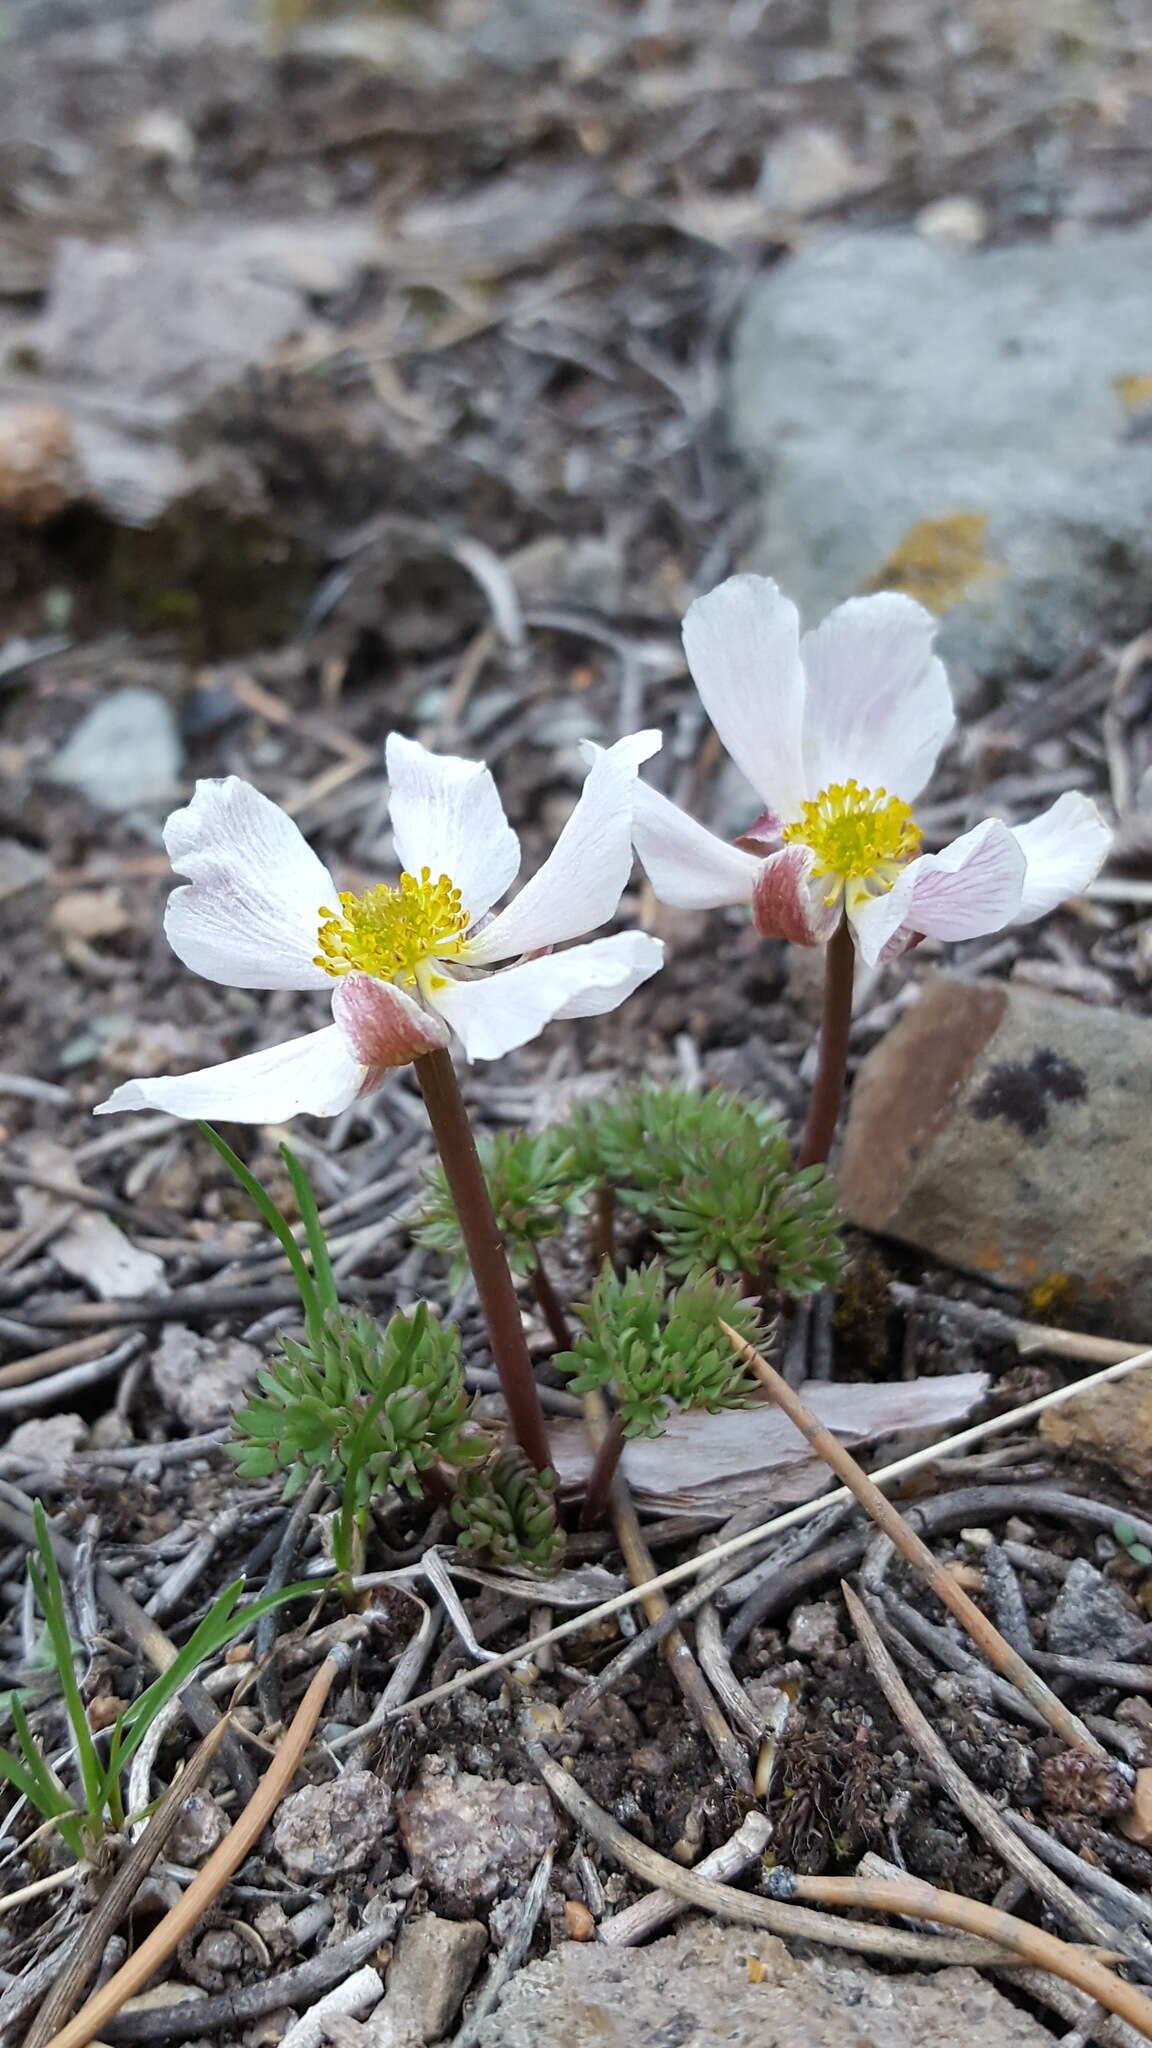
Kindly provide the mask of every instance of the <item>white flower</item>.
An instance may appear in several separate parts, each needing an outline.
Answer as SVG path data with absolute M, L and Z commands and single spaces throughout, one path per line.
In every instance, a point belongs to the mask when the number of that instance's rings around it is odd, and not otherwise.
M 613 1010 L 661 965 L 663 947 L 646 933 L 624 932 L 554 954 L 548 950 L 601 925 L 614 914 L 632 866 L 632 806 L 638 766 L 661 745 L 657 733 L 638 733 L 600 754 L 549 859 L 502 911 L 488 915 L 518 873 L 522 854 L 485 765 L 435 754 L 394 733 L 386 743 L 392 826 L 402 875 L 357 895 L 341 894 L 289 816 L 238 777 L 198 782 L 191 804 L 169 817 L 164 840 L 176 871 L 190 879 L 169 898 L 164 926 L 172 948 L 186 966 L 218 983 L 248 989 L 331 990 L 333 1022 L 313 1033 L 200 1072 L 126 1082 L 96 1112 L 156 1107 L 181 1117 L 276 1123 L 301 1112 L 332 1116 L 377 1084 L 387 1070 L 457 1040 L 468 1057 L 494 1058 L 527 1042 L 555 1018 L 598 1015 Z
M 931 651 L 936 622 L 918 603 L 897 593 L 849 599 L 801 639 L 797 610 L 768 578 L 739 574 L 691 605 L 683 625 L 688 664 L 716 732 L 767 808 L 736 845 L 727 845 L 646 784 L 638 784 L 634 832 L 638 854 L 661 901 L 695 909 L 748 901 L 760 931 L 807 945 L 826 942 L 845 913 L 864 961 L 892 958 L 925 934 L 957 941 L 1033 920 L 1088 885 L 1104 861 L 1111 835 L 1093 803 L 1080 793 L 1065 793 L 1044 815 L 1017 829 L 988 819 L 937 853 L 916 857 L 921 837 L 909 807 L 927 782 L 954 722 L 945 668 Z

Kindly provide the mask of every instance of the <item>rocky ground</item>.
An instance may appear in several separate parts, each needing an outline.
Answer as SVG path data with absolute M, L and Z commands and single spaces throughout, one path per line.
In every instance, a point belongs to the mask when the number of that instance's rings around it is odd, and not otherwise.
M 243 773 L 285 804 L 354 888 L 387 864 L 382 742 L 391 726 L 490 760 L 531 858 L 550 842 L 579 782 L 578 738 L 662 724 L 664 785 L 727 831 L 747 822 L 746 793 L 718 766 L 678 650 L 683 606 L 738 564 L 776 572 L 813 612 L 855 589 L 897 584 L 937 608 L 965 719 L 921 814 L 933 844 L 993 812 L 1016 822 L 1079 786 L 1119 821 L 1115 860 L 1090 896 L 1033 929 L 919 953 L 861 986 L 852 1049 L 862 1074 L 844 1163 L 855 1258 L 842 1293 L 797 1321 L 789 1353 L 870 1456 L 933 1413 L 937 1430 L 1032 1397 L 1148 1336 L 1148 870 L 1152 336 L 1147 281 L 1152 45 L 1137 5 L 735 1 L 709 22 L 685 6 L 459 0 L 416 11 L 31 0 L 0 15 L 0 916 L 4 924 L 0 1384 L 5 1683 L 23 1682 L 36 1641 L 24 1590 L 29 1495 L 44 1497 L 69 1543 L 91 1712 L 147 1682 L 149 1617 L 178 1643 L 228 1578 L 322 1567 L 320 1524 L 287 1520 L 273 1484 L 239 1485 L 221 1447 L 230 1411 L 290 1311 L 291 1290 L 232 1185 L 193 1132 L 150 1115 L 94 1126 L 89 1111 L 120 1078 L 235 1056 L 313 1022 L 307 999 L 220 991 L 177 970 L 161 939 L 163 814 L 197 774 Z M 370 1603 L 305 1768 L 258 1848 L 167 1968 L 197 2011 L 122 2015 L 100 2038 L 276 2043 L 773 2040 L 933 2041 L 1042 2042 L 1085 2017 L 1019 1971 L 977 1976 L 967 1951 L 929 1977 L 900 1922 L 881 1961 L 705 1919 L 612 1930 L 654 1883 L 556 1805 L 532 1756 L 538 1741 L 635 1843 L 760 1893 L 761 1836 L 723 1860 L 749 1813 L 656 1653 L 583 1698 L 626 1643 L 611 1620 L 366 1734 L 369 1715 L 477 1666 L 467 1637 L 500 1652 L 625 1583 L 610 1536 L 577 1537 L 563 1582 L 424 1576 L 427 1515 L 390 1505 L 372 1534 Z M 860 1518 L 722 1588 L 693 1645 L 743 1692 L 776 1863 L 836 1875 L 870 1858 L 1088 1941 L 943 1791 L 861 1652 L 836 1589 L 862 1563 L 915 1696 L 973 1785 L 1045 1838 L 1082 1905 L 1096 1901 L 1141 1979 L 1152 1826 L 1121 1775 L 1070 1784 L 1060 1745 L 966 1676 L 934 1600 L 879 1564 Z M 1152 1767 L 1146 1503 L 1152 1439 L 1139 1381 L 914 1482 L 936 1550 L 1131 1770 Z M 670 940 L 666 971 L 606 1024 L 563 1027 L 468 1083 L 485 1127 L 544 1122 L 584 1088 L 645 1072 L 751 1089 L 793 1122 L 804 1108 L 818 995 L 809 958 L 757 940 L 741 917 L 661 914 L 637 889 L 624 908 Z M 451 1290 L 405 1226 L 429 1152 L 419 1102 L 404 1074 L 344 1118 L 292 1131 L 325 1204 L 344 1290 L 378 1309 Z M 297 1611 L 270 1673 L 265 1636 L 206 1673 L 207 1707 L 246 1681 L 236 1750 L 190 1806 L 125 1927 L 107 1930 L 106 1971 L 212 1852 L 346 1620 Z M 822 1485 L 725 1447 L 702 1492 L 632 1474 L 659 1564 Z M 0 2025 L 18 2040 L 104 1880 L 18 1904 L 0 1920 Z M 916 1042 L 931 1002 L 967 1052 L 947 1100 L 934 1098 Z M 6 1894 L 56 1868 L 13 1810 L 0 1849 Z M 873 1170 L 895 1099 L 933 1135 L 896 1177 Z M 143 1785 L 158 1794 L 192 1738 L 175 1722 Z M 276 1133 L 250 1132 L 245 1156 L 282 1193 Z M 574 1300 L 590 1281 L 587 1246 L 572 1233 L 559 1275 Z M 488 1363 L 472 1305 L 460 1298 L 469 1369 L 482 1392 Z M 532 1342 L 547 1381 L 551 1340 L 530 1309 Z

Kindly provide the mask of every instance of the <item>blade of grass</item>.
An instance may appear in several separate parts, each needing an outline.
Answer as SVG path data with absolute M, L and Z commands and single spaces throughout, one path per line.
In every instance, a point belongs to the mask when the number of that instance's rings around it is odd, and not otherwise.
M 13 1702 L 12 1716 L 23 1759 L 23 1764 L 6 1749 L 0 1749 L 0 1775 L 5 1776 L 46 1820 L 54 1821 L 69 1850 L 79 1860 L 84 1854 L 83 1829 L 75 1804 L 48 1765 L 29 1727 L 25 1713 L 19 1702 Z
M 169 1667 L 133 1702 L 123 1715 L 117 1731 L 116 1752 L 117 1770 L 121 1770 L 130 1762 L 156 1716 L 176 1693 L 191 1679 L 199 1665 L 259 1621 L 263 1615 L 294 1598 L 314 1599 L 325 1589 L 323 1580 L 300 1583 L 264 1595 L 237 1612 L 237 1604 L 243 1592 L 244 1580 L 238 1579 L 224 1589 Z
M 339 1298 L 324 1230 L 321 1224 L 314 1190 L 305 1169 L 285 1142 L 279 1149 L 293 1186 L 311 1257 L 317 1295 L 323 1311 L 332 1312 L 339 1308 Z
M 210 1124 L 200 1121 L 198 1127 L 230 1169 L 278 1240 L 288 1260 L 299 1291 L 310 1336 L 314 1339 L 319 1337 L 322 1321 L 320 1299 L 306 1260 L 284 1216 L 267 1192 L 235 1152 Z
M 36 1500 L 34 1514 L 38 1558 L 29 1556 L 28 1569 L 34 1593 L 42 1612 L 71 1730 L 82 1782 L 88 1818 L 92 1826 L 99 1829 L 103 1810 L 103 1773 L 75 1671 L 74 1654 L 58 1566 L 54 1556 L 48 1524 L 42 1502 Z

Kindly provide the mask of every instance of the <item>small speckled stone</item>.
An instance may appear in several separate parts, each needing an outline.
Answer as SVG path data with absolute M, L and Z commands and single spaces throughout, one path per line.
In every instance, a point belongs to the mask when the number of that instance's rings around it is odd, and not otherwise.
M 542 1787 L 497 1779 L 486 1781 L 465 1772 L 455 1776 L 427 1767 L 422 1781 L 396 1801 L 400 1833 L 415 1876 L 450 1914 L 467 1914 L 512 1889 L 530 1874 L 556 1837 L 556 1823 L 551 1803 Z
M 290 1874 L 301 1879 L 327 1877 L 362 1869 L 379 1850 L 382 1834 L 391 1810 L 391 1789 L 368 1771 L 354 1771 L 323 1785 L 305 1786 L 284 1801 L 273 1828 L 273 1846 Z

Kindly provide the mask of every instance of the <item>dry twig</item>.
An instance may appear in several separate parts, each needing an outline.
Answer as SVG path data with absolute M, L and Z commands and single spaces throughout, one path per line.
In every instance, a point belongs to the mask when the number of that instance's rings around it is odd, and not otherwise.
M 728 1324 L 720 1323 L 735 1351 L 770 1396 L 842 1480 L 908 1561 L 920 1571 L 938 1598 L 954 1614 L 995 1667 L 1014 1684 L 1069 1746 L 1086 1748 L 1102 1760 L 1108 1760 L 1107 1750 L 1037 1675 L 939 1563 L 933 1553 L 829 1429 L 824 1426 L 776 1370 Z
M 51 2041 L 47 2048 L 84 2048 L 98 2034 L 106 2021 L 146 1984 L 153 1971 L 176 1949 L 255 1845 L 292 1780 L 312 1736 L 336 1677 L 347 1668 L 351 1653 L 345 1643 L 333 1646 L 312 1680 L 273 1759 L 244 1810 L 202 1868 L 177 1905 L 168 1912 L 134 1954 Z

